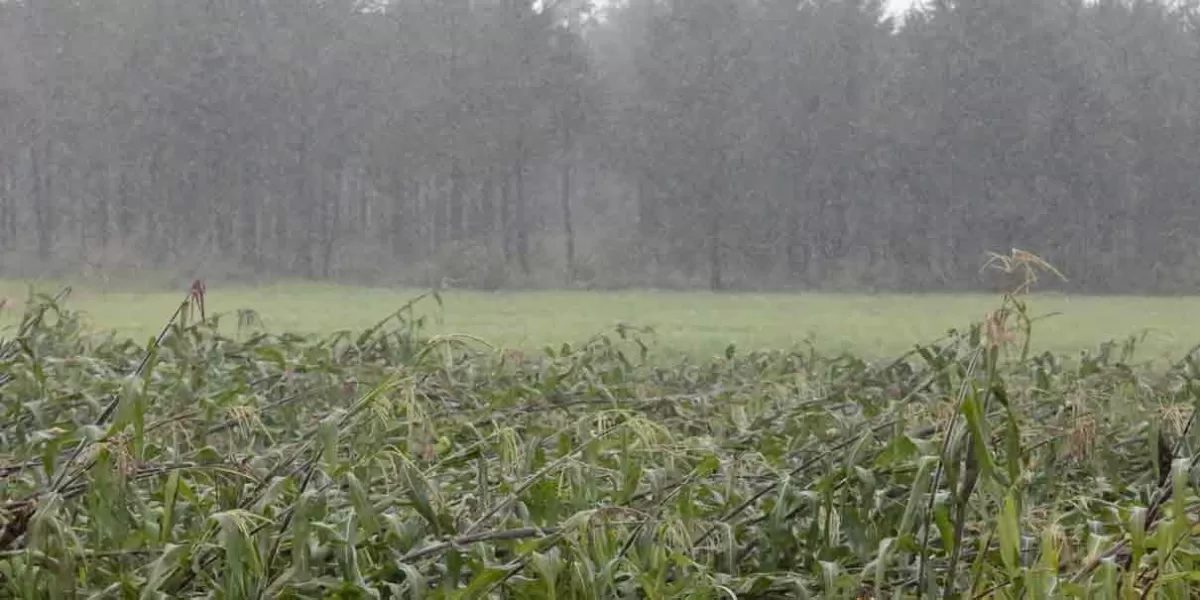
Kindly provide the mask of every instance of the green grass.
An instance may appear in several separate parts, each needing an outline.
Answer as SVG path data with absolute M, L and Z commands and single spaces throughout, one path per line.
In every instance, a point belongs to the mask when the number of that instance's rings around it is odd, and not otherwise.
M 706 356 L 722 352 L 731 343 L 743 349 L 787 349 L 811 340 L 820 350 L 881 358 L 903 353 L 919 340 L 932 340 L 946 334 L 947 330 L 979 319 L 998 302 L 997 295 L 801 294 L 714 294 L 702 292 L 483 292 L 447 291 L 441 322 L 430 322 L 430 333 L 467 332 L 500 346 L 536 350 L 547 344 L 582 341 L 619 323 L 654 328 L 656 342 L 664 353 Z M 1034 296 L 1034 316 L 1060 312 L 1040 323 L 1034 349 L 1073 354 L 1110 340 L 1146 333 L 1138 356 L 1144 360 L 1176 357 L 1200 341 L 1200 322 L 1187 316 L 1200 313 L 1200 297 L 1175 298 Z M 325 334 L 368 327 L 418 294 L 421 290 L 371 288 L 310 284 L 288 284 L 259 287 L 210 287 L 207 301 L 210 312 L 232 313 L 239 308 L 257 311 L 267 330 Z M 110 291 L 76 287 L 69 302 L 73 309 L 84 311 L 90 327 L 146 338 L 156 333 L 182 297 L 183 291 Z M 27 282 L 0 283 L 0 296 L 21 303 L 28 289 Z M 39 283 L 37 289 L 54 293 L 60 284 Z M 19 310 L 9 310 L 3 322 L 14 323 Z M 425 305 L 424 314 L 438 316 L 433 303 Z M 232 315 L 222 323 L 230 331 L 236 322 Z
M 539 357 L 496 352 L 460 337 L 428 337 L 401 318 L 353 335 L 217 335 L 212 322 L 173 323 L 159 344 L 84 336 L 70 304 L 32 306 L 18 330 L 0 342 L 0 598 L 385 598 L 563 600 L 623 598 L 944 598 L 1187 598 L 1200 573 L 1200 494 L 1191 475 L 1198 453 L 1191 414 L 1200 403 L 1200 358 L 1192 355 L 1161 371 L 1128 366 L 1113 352 L 1079 358 L 999 352 L 993 341 L 1037 339 L 1041 328 L 1017 328 L 1024 308 L 1005 299 L 1009 328 L 960 321 L 961 333 L 934 345 L 912 338 L 917 351 L 893 362 L 785 351 L 714 356 L 701 362 L 664 359 L 613 333 Z M 533 306 L 570 306 L 567 295 L 546 295 Z M 835 303 L 825 296 L 781 301 Z

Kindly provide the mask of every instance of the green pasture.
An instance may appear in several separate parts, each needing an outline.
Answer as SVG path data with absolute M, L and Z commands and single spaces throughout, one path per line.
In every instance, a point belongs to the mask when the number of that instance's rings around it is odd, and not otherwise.
M 536 291 L 480 292 L 451 290 L 442 292 L 443 307 L 428 299 L 417 305 L 417 313 L 428 316 L 430 333 L 469 333 L 498 346 L 535 350 L 547 344 L 584 340 L 620 324 L 651 327 L 659 351 L 703 356 L 721 352 L 731 343 L 742 349 L 783 348 L 812 343 L 825 352 L 847 351 L 870 357 L 885 357 L 906 351 L 916 343 L 930 341 L 982 317 L 1000 302 L 997 295 L 799 293 L 795 294 L 632 291 Z M 1075 353 L 1113 339 L 1144 334 L 1138 356 L 1147 360 L 1178 356 L 1200 341 L 1200 322 L 1187 316 L 1200 312 L 1200 297 L 1087 297 L 1054 294 L 1030 297 L 1031 313 L 1045 316 L 1035 326 L 1035 350 Z M 208 287 L 207 312 L 225 314 L 221 327 L 234 331 L 237 309 L 253 309 L 272 332 L 321 333 L 366 328 L 420 294 L 423 290 L 357 287 L 304 282 L 250 287 Z M 175 310 L 186 291 L 140 290 L 73 286 L 67 305 L 86 314 L 92 328 L 143 337 L 154 335 Z M 8 298 L 2 323 L 14 324 L 31 285 L 39 292 L 57 292 L 61 282 L 0 282 L 0 298 Z

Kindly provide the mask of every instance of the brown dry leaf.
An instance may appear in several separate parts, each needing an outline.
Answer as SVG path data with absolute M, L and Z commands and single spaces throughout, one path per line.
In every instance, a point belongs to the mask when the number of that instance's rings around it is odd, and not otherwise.
M 1161 413 L 1162 419 L 1166 422 L 1170 424 L 1170 430 L 1173 435 L 1178 436 L 1182 435 L 1188 419 L 1188 414 L 1190 407 L 1180 404 L 1168 404 L 1162 408 Z
M 1083 460 L 1089 456 L 1097 436 L 1097 426 L 1094 418 L 1090 415 L 1084 415 L 1076 420 L 1075 425 L 1069 433 L 1068 440 L 1068 456 L 1075 460 Z
M 988 312 L 985 317 L 985 322 L 987 342 L 989 346 L 995 348 L 1014 341 L 1016 337 L 1014 333 L 1008 329 L 1007 320 L 1010 312 L 1004 309 Z

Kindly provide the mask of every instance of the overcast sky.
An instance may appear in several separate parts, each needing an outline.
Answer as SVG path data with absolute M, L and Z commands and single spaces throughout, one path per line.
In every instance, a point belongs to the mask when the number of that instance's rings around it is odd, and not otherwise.
M 901 13 L 917 3 L 920 0 L 886 0 L 885 5 L 886 9 L 889 14 L 896 14 Z

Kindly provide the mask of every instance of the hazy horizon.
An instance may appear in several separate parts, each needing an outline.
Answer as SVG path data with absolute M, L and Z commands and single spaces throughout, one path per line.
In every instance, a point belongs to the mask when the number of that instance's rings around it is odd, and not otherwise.
M 673 0 L 669 12 L 609 4 L 613 16 L 583 30 L 526 2 L 390 2 L 393 19 L 347 13 L 343 3 L 161 0 L 51 1 L 0 5 L 0 192 L 0 276 L 169 273 L 244 281 L 283 277 L 490 289 L 644 287 L 723 290 L 962 291 L 993 286 L 995 276 L 978 272 L 987 254 L 1021 247 L 1065 270 L 1070 291 L 1144 293 L 1200 289 L 1199 183 L 1200 75 L 1187 57 L 1200 56 L 1200 38 L 1168 0 L 1135 3 L 1003 0 L 948 3 L 952 15 L 913 27 L 882 25 L 875 5 L 857 0 L 813 2 L 802 12 L 792 2 Z M 893 15 L 913 6 L 910 0 L 885 0 Z

